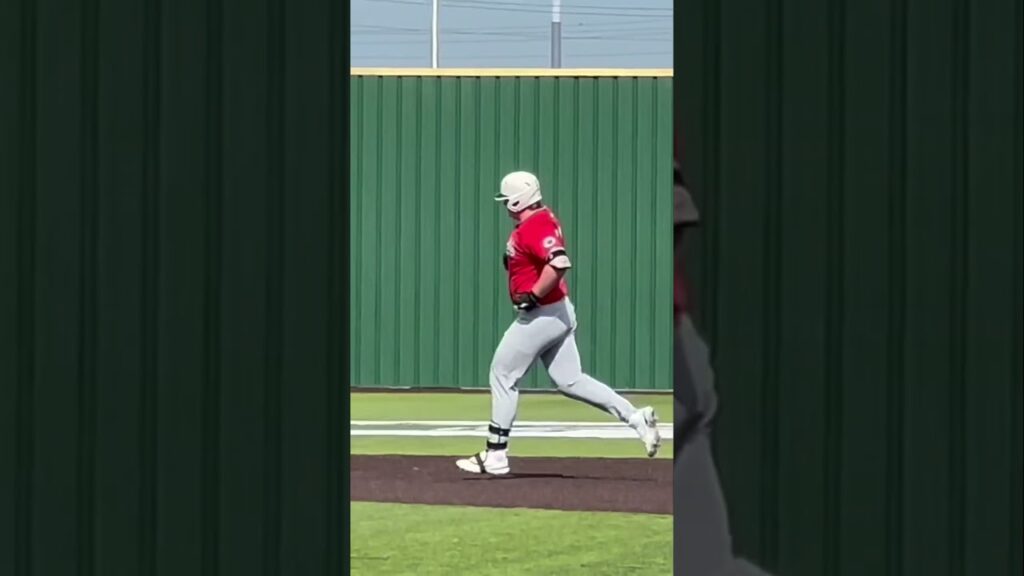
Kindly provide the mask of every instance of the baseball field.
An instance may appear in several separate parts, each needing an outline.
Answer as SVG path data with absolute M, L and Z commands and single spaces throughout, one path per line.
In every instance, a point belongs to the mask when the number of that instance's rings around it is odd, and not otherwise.
M 457 469 L 453 461 L 483 448 L 491 401 L 487 393 L 367 393 L 351 394 L 351 573 L 370 576 L 413 575 L 669 575 L 672 571 L 672 486 L 671 395 L 627 395 L 636 406 L 654 405 L 662 422 L 663 446 L 657 459 L 645 458 L 641 444 L 631 430 L 600 411 L 555 394 L 523 393 L 510 445 L 511 475 L 497 477 L 469 475 Z

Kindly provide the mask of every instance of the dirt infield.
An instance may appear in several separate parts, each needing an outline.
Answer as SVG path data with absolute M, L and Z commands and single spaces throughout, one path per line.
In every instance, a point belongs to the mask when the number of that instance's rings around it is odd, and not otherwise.
M 672 461 L 643 459 L 523 458 L 512 461 L 513 473 L 499 477 L 467 474 L 455 467 L 455 457 L 411 456 L 353 456 L 351 460 L 351 500 L 383 502 L 553 509 L 581 511 L 604 511 L 665 514 L 672 514 Z

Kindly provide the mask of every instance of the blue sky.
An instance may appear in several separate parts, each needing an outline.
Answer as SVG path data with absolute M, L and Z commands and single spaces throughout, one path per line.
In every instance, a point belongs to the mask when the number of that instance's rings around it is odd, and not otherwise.
M 672 0 L 562 0 L 562 68 L 672 68 Z M 548 67 L 550 63 L 551 0 L 440 0 L 439 33 L 440 42 L 439 67 Z M 353 67 L 429 67 L 431 63 L 431 0 L 351 0 L 351 61 Z

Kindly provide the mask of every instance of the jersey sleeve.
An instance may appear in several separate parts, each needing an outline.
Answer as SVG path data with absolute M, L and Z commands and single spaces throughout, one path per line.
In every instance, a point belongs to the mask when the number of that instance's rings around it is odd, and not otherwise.
M 562 233 L 557 221 L 547 221 L 542 225 L 535 228 L 527 239 L 526 248 L 534 258 L 558 269 L 567 269 L 572 266 L 567 253 Z

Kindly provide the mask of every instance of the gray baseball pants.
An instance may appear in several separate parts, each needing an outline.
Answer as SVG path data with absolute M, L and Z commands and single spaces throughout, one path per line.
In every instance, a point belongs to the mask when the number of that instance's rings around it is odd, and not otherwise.
M 695 576 L 768 576 L 764 571 L 744 560 L 734 558 L 726 506 L 713 458 L 710 435 L 710 422 L 718 405 L 708 348 L 694 326 L 689 316 L 685 314 L 676 325 L 674 357 L 676 396 L 675 406 L 674 537 L 675 542 L 674 573 Z
M 560 392 L 570 398 L 589 404 L 610 414 L 625 423 L 636 410 L 632 404 L 605 384 L 588 375 L 582 370 L 581 361 L 575 338 L 577 324 L 575 310 L 570 300 L 566 298 L 558 302 L 521 312 L 505 332 L 494 353 L 489 376 L 492 400 L 492 420 L 488 446 L 504 445 L 517 413 L 519 392 L 518 383 L 538 358 L 542 361 L 551 380 Z

